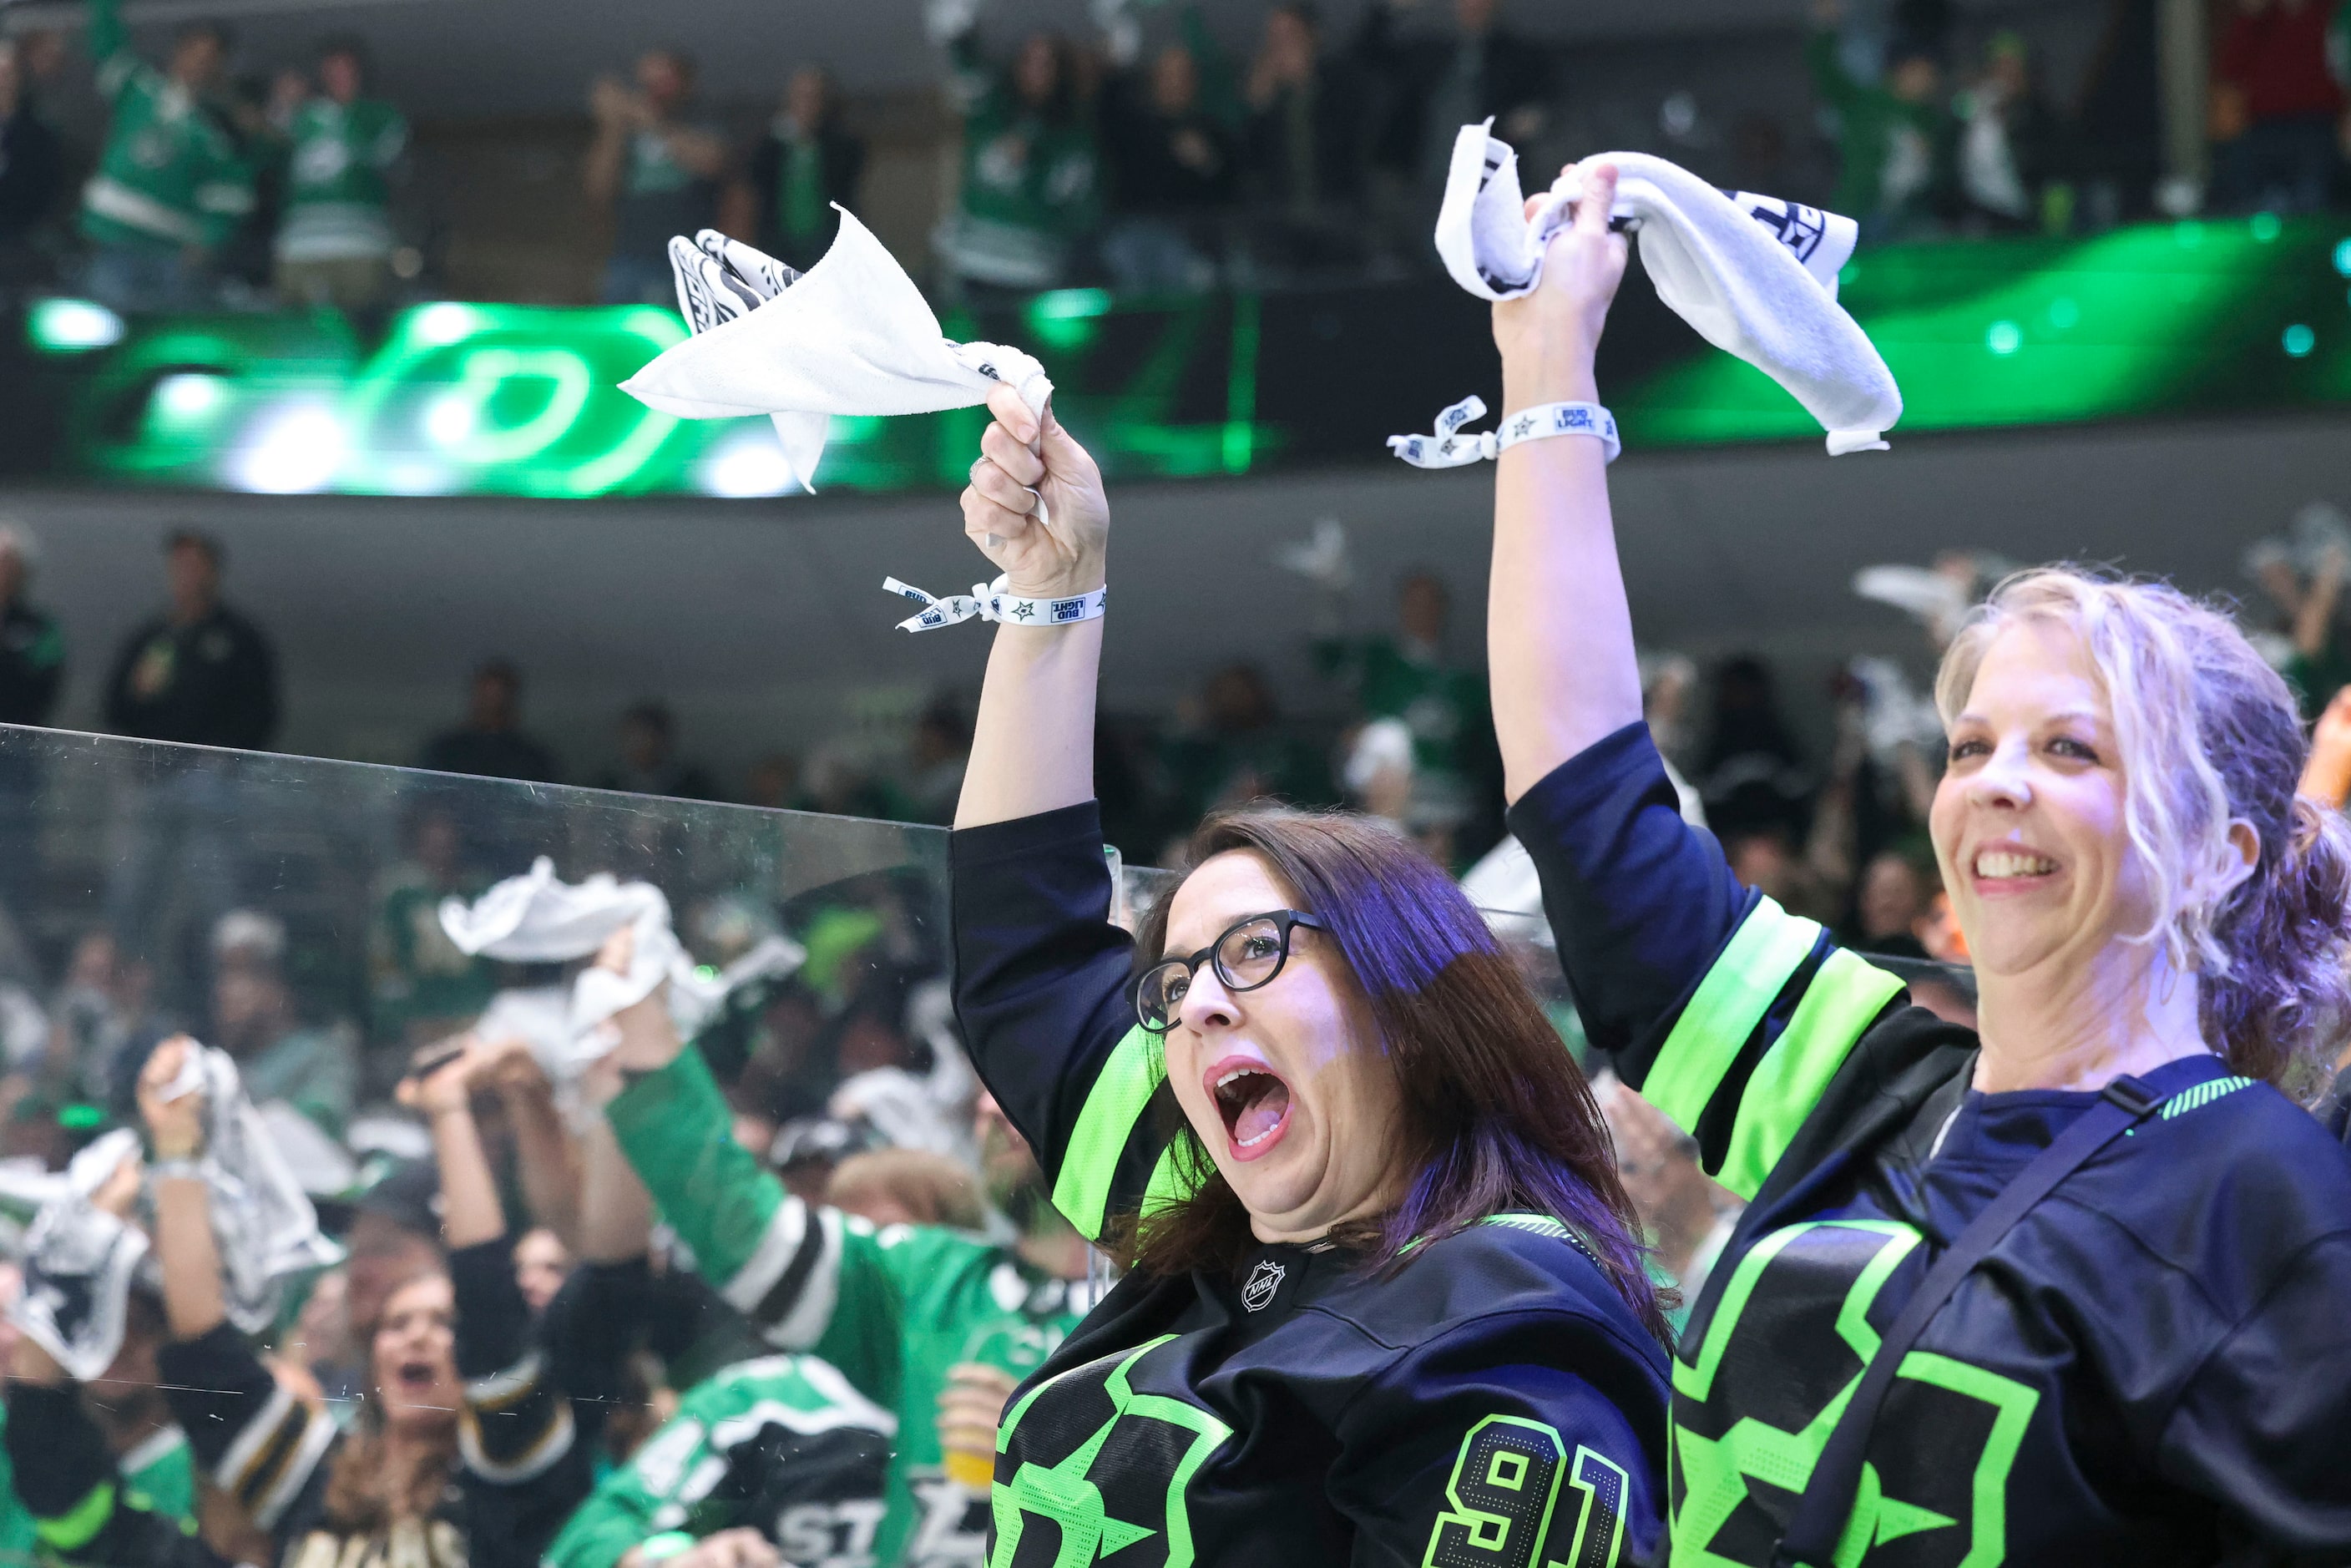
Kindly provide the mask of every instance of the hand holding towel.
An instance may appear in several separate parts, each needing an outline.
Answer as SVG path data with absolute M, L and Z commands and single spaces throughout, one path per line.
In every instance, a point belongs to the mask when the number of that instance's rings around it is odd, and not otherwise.
M 570 1086 L 611 1049 L 609 1020 L 668 981 L 670 1013 L 681 1034 L 691 1039 L 735 986 L 792 972 L 806 956 L 799 946 L 779 936 L 764 941 L 713 980 L 703 979 L 672 929 L 670 905 L 660 889 L 641 881 L 623 883 L 602 873 L 574 885 L 557 878 L 551 859 L 539 857 L 527 874 L 504 880 L 469 905 L 458 898 L 444 900 L 439 913 L 443 930 L 462 952 L 518 962 L 569 962 L 592 956 L 620 930 L 631 929 L 634 939 L 625 972 L 590 964 L 573 979 L 569 1012 L 559 1031 L 540 1025 L 510 1029 L 529 1043 L 541 1066 L 560 1090 Z M 526 1017 L 499 1019 L 501 1025 L 532 1024 Z M 492 1022 L 486 1012 L 477 1030 Z
M 1851 219 L 1766 196 L 1723 193 L 1667 160 L 1635 152 L 1607 152 L 1587 160 L 1616 165 L 1620 176 L 1612 219 L 1637 235 L 1640 256 L 1662 299 L 1714 345 L 1746 360 L 1783 385 L 1826 429 L 1831 455 L 1884 448 L 1881 435 L 1902 413 L 1899 391 L 1876 349 L 1835 299 L 1837 273 L 1853 251 L 1856 232 Z M 1573 169 L 1562 175 L 1529 220 L 1513 149 L 1489 135 L 1490 123 L 1464 127 L 1458 138 L 1435 239 L 1449 273 L 1469 292 L 1494 301 L 1517 298 L 1537 286 L 1548 241 L 1570 221 L 1582 187 Z

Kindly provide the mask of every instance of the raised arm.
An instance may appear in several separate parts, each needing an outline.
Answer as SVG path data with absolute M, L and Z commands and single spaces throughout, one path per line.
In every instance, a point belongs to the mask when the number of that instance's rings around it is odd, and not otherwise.
M 136 1096 L 158 1164 L 150 1174 L 156 1214 L 155 1249 L 162 1274 L 166 1312 L 172 1339 L 188 1342 L 201 1337 L 225 1322 L 225 1305 L 206 1184 L 193 1166 L 204 1147 L 204 1102 L 200 1092 L 166 1098 L 166 1092 L 179 1074 L 187 1051 L 197 1049 L 194 1041 L 183 1035 L 158 1045 L 140 1075 Z
M 1102 622 L 1097 619 L 1055 627 L 1000 625 L 996 632 L 977 716 L 973 744 L 955 821 L 957 830 L 1009 821 L 1084 802 L 1093 797 L 1092 747 Z M 966 533 L 1007 579 L 1012 594 L 1030 598 L 1068 598 L 1104 587 L 1108 514 L 1098 466 L 1047 409 L 1040 424 L 1010 386 L 998 386 L 987 403 L 994 415 L 962 499 Z
M 580 1142 L 570 1134 L 555 1102 L 555 1091 L 524 1040 L 511 1039 L 484 1042 L 483 1077 L 497 1093 L 514 1130 L 520 1181 L 532 1222 L 551 1228 L 576 1256 L 581 1252 L 582 1213 L 590 1189 Z
M 188 1438 L 201 1474 L 273 1540 L 303 1497 L 317 1497 L 338 1433 L 326 1414 L 278 1382 L 226 1317 L 206 1180 L 194 1166 L 204 1142 L 202 1094 L 165 1095 L 195 1042 L 183 1035 L 160 1044 L 139 1076 L 137 1101 L 159 1164 L 150 1173 L 156 1211 L 155 1247 L 162 1270 L 166 1312 L 172 1337 L 157 1356 L 167 1401 Z
M 1639 672 L 1607 493 L 1604 448 L 1594 440 L 1562 437 L 1520 443 L 1501 452 L 1497 466 L 1495 540 L 1489 590 L 1489 668 L 1495 723 L 1504 763 L 1506 797 L 1514 802 L 1553 768 L 1601 738 L 1642 718 Z M 1585 170 L 1587 193 L 1573 225 L 1551 241 L 1541 287 L 1526 297 L 1493 307 L 1493 332 L 1503 361 L 1504 423 L 1521 409 L 1559 402 L 1599 402 L 1593 361 L 1626 258 L 1626 241 L 1606 228 L 1617 175 L 1612 165 Z
M 428 1075 L 405 1077 L 397 1087 L 398 1103 L 427 1118 L 440 1176 L 444 1243 L 453 1251 L 502 1239 L 507 1229 L 503 1207 L 472 1111 L 473 1085 L 486 1059 L 478 1043 L 469 1040 L 455 1056 L 446 1057 Z
M 1858 1040 L 1902 985 L 1835 945 L 1817 923 L 1792 915 L 1736 882 L 1716 841 L 1681 821 L 1677 796 L 1644 727 L 1628 606 L 1616 555 L 1600 443 L 1565 436 L 1521 443 L 1499 455 L 1489 634 L 1492 687 L 1513 830 L 1536 863 L 1559 954 L 1593 1045 L 1611 1054 L 1622 1077 L 1700 1143 L 1707 1170 L 1750 1197 Z M 1593 357 L 1625 261 L 1625 242 L 1604 226 L 1615 183 L 1613 168 L 1584 168 L 1585 196 L 1573 226 L 1552 240 L 1540 288 L 1494 308 L 1494 333 L 1504 361 L 1505 413 L 1555 401 L 1598 401 Z M 1750 1105 L 1750 1084 L 1770 1086 Z

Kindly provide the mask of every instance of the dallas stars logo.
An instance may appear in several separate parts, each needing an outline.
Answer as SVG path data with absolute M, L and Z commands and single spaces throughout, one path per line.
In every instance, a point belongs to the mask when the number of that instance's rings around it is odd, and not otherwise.
M 1129 1376 L 1139 1359 L 1176 1336 L 1169 1335 L 1064 1373 L 1029 1394 L 1006 1418 L 998 1475 L 1008 1458 L 1018 1462 L 1009 1482 L 995 1488 L 992 1505 L 997 1538 L 988 1568 L 1083 1568 L 1118 1552 L 1120 1568 L 1186 1568 L 1196 1560 L 1185 1492 L 1193 1475 L 1230 1436 L 1230 1428 L 1209 1412 L 1171 1397 L 1134 1392 Z

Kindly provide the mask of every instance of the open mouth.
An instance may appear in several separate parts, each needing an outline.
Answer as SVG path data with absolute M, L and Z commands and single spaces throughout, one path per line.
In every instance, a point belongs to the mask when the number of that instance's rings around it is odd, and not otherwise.
M 1271 1148 L 1288 1124 L 1291 1096 L 1286 1082 L 1261 1063 L 1231 1058 L 1208 1070 L 1209 1092 L 1225 1124 L 1230 1154 L 1238 1160 L 1259 1158 Z
M 410 1361 L 400 1364 L 395 1372 L 395 1387 L 403 1395 L 420 1397 L 434 1393 L 438 1382 L 437 1371 L 430 1362 Z

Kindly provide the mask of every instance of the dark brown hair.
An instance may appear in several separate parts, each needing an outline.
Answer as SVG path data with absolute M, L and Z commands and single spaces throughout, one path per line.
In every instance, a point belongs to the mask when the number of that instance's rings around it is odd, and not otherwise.
M 1253 807 L 1210 815 L 1189 841 L 1187 866 L 1235 851 L 1259 855 L 1289 889 L 1300 910 L 1321 917 L 1371 1012 L 1384 1057 L 1399 1085 L 1405 1120 L 1395 1158 L 1413 1176 L 1395 1208 L 1333 1232 L 1336 1240 L 1364 1251 L 1372 1269 L 1393 1268 L 1416 1243 L 1439 1240 L 1499 1212 L 1544 1214 L 1573 1228 L 1627 1305 L 1661 1339 L 1668 1332 L 1637 1240 L 1640 1226 L 1616 1173 L 1609 1134 L 1583 1075 L 1486 924 L 1446 872 L 1392 824 L 1360 813 Z M 1254 1244 L 1248 1214 L 1187 1121 L 1178 1117 L 1174 1154 L 1195 1185 L 1191 1197 L 1127 1220 L 1119 1235 L 1132 1265 L 1155 1273 L 1234 1270 Z M 1155 962 L 1163 952 L 1173 889 L 1147 914 L 1137 937 L 1142 962 Z
M 360 1421 L 344 1439 L 333 1458 L 323 1501 L 328 1524 L 340 1534 L 371 1534 L 387 1528 L 402 1517 L 427 1521 L 434 1516 L 458 1460 L 455 1422 L 433 1444 L 426 1460 L 408 1475 L 404 1495 L 392 1495 L 394 1478 L 384 1458 L 383 1400 L 377 1396 L 363 1404 Z M 424 1280 L 446 1275 L 437 1265 L 411 1274 L 388 1290 L 373 1322 L 355 1326 L 360 1350 L 372 1368 L 374 1341 L 381 1326 L 382 1312 L 402 1291 Z

